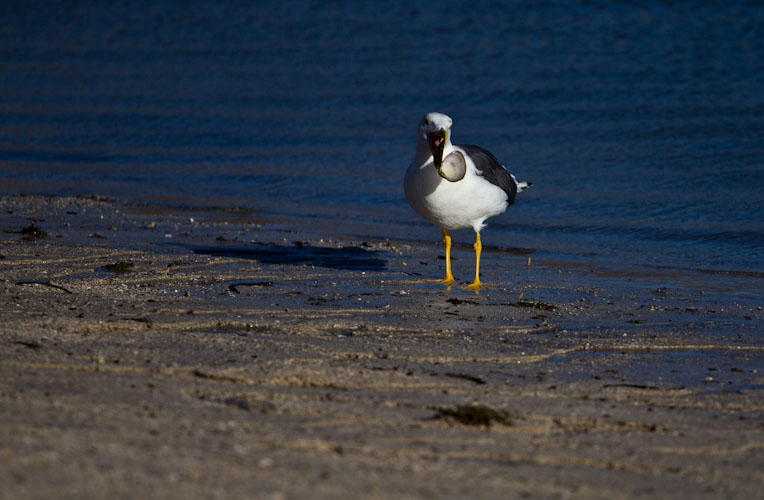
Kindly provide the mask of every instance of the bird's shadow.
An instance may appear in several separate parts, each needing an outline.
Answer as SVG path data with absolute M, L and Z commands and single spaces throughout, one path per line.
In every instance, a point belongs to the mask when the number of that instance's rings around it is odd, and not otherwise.
M 190 248 L 194 253 L 207 255 L 249 259 L 268 264 L 279 264 L 288 265 L 303 264 L 335 269 L 374 271 L 380 271 L 385 269 L 385 261 L 378 256 L 379 252 L 356 246 L 349 246 L 338 248 L 331 248 L 300 244 L 289 246 L 271 244 L 249 247 L 216 247 L 208 246 Z

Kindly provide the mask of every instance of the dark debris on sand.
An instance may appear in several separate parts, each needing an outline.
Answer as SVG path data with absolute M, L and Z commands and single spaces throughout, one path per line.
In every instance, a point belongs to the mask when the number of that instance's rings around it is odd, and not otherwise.
M 134 270 L 134 263 L 132 262 L 121 261 L 114 263 L 105 265 L 104 268 L 108 271 L 118 274 L 123 274 L 131 272 Z
M 513 425 L 509 415 L 506 411 L 500 410 L 496 410 L 486 406 L 476 405 L 461 405 L 454 408 L 445 408 L 441 407 L 437 408 L 433 418 L 439 420 L 444 420 L 470 426 L 476 426 L 489 427 L 494 423 L 501 424 L 507 426 Z
M 48 233 L 44 230 L 33 223 L 35 222 L 31 222 L 30 224 L 20 230 L 19 233 L 22 234 L 22 239 L 29 241 L 40 239 L 44 239 L 48 237 Z

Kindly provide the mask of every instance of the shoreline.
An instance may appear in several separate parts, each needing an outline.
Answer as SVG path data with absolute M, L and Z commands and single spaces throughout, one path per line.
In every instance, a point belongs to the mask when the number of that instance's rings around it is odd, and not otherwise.
M 258 498 L 355 497 L 360 488 L 374 498 L 497 497 L 646 498 L 681 492 L 701 498 L 751 498 L 764 487 L 764 339 L 762 307 L 724 279 L 750 280 L 756 277 L 696 273 L 692 286 L 672 287 L 669 269 L 664 279 L 533 257 L 487 247 L 481 271 L 488 288 L 479 294 L 417 282 L 441 274 L 440 246 L 397 239 L 354 239 L 319 221 L 311 227 L 234 211 L 190 212 L 134 207 L 103 197 L 1 196 L 4 233 L 0 234 L 1 336 L 0 433 L 0 481 L 6 498 L 140 496 L 160 498 L 225 496 Z M 455 271 L 469 277 L 472 254 L 456 245 Z M 31 219 L 48 237 L 21 241 Z M 479 412 L 478 425 L 459 416 Z

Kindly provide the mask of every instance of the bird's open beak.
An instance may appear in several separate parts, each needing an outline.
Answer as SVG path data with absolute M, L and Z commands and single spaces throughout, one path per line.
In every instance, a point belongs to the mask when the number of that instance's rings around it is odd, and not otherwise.
M 428 134 L 428 141 L 433 158 L 434 164 L 438 169 L 441 166 L 446 139 L 446 129 L 442 129 L 438 132 L 432 132 Z

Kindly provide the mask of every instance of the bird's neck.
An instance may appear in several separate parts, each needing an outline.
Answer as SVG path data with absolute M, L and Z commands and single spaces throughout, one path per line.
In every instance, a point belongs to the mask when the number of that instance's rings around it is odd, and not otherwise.
M 416 153 L 415 154 L 414 163 L 420 165 L 426 162 L 432 155 L 428 143 L 420 138 L 417 141 Z

